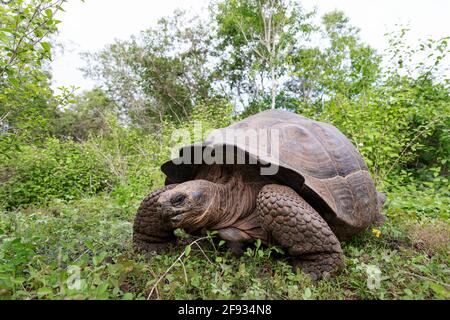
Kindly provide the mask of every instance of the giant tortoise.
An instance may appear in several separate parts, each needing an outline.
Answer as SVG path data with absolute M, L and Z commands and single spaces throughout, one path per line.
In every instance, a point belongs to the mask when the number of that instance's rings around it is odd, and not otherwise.
M 189 234 L 197 234 L 205 230 L 217 230 L 220 237 L 238 252 L 241 244 L 257 239 L 266 244 L 274 244 L 283 247 L 292 258 L 294 267 L 299 267 L 315 279 L 342 269 L 343 263 L 343 254 L 340 241 L 347 240 L 373 225 L 384 221 L 380 211 L 385 196 L 377 191 L 364 160 L 353 144 L 333 125 L 309 119 L 288 111 L 278 110 L 268 110 L 249 117 L 226 128 L 213 131 L 203 143 L 186 146 L 180 150 L 180 156 L 163 164 L 161 169 L 166 174 L 166 185 L 148 195 L 142 202 L 135 218 L 133 239 L 135 247 L 142 251 L 159 251 L 175 240 L 174 230 L 181 227 Z M 266 133 L 270 144 L 252 140 L 249 133 L 244 140 L 242 135 L 249 131 Z M 273 137 L 277 137 L 277 152 L 273 151 Z M 206 149 L 214 160 L 204 158 Z

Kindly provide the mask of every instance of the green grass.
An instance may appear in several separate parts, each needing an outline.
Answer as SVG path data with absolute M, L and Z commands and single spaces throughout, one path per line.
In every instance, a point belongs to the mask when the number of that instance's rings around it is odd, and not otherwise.
M 263 248 L 256 244 L 248 249 L 241 258 L 234 258 L 214 235 L 186 248 L 195 239 L 180 232 L 180 244 L 164 255 L 143 256 L 133 253 L 131 239 L 134 214 L 139 203 L 138 197 L 130 203 L 125 204 L 108 194 L 72 202 L 54 201 L 45 207 L 0 213 L 0 299 L 245 299 L 449 299 L 449 198 L 447 193 L 440 194 L 435 191 L 404 190 L 390 194 L 385 210 L 388 218 L 381 230 L 381 237 L 376 237 L 370 230 L 344 245 L 346 268 L 339 276 L 314 283 L 303 273 L 293 273 L 287 258 L 276 248 Z M 379 288 L 369 289 L 367 283 L 367 266 L 378 266 L 381 272 L 381 279 Z

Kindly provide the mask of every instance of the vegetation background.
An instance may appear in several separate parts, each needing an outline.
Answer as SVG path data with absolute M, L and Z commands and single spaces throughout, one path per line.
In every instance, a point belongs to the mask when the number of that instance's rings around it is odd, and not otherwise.
M 386 35 L 390 47 L 384 52 L 378 52 L 364 42 L 343 12 L 332 11 L 317 19 L 317 13 L 304 10 L 297 0 L 212 0 L 207 17 L 196 17 L 180 10 L 160 20 L 156 26 L 126 40 L 112 43 L 99 52 L 86 53 L 86 75 L 97 81 L 98 87 L 78 94 L 73 88 L 50 89 L 53 36 L 58 30 L 58 13 L 64 9 L 65 0 L 11 0 L 0 3 L 0 299 L 232 299 L 449 299 L 449 206 L 450 114 L 448 37 L 437 39 L 416 39 L 414 45 L 407 45 L 408 27 L 401 27 Z M 133 218 L 140 201 L 152 190 L 164 184 L 159 166 L 170 157 L 170 151 L 176 142 L 171 140 L 171 133 L 179 127 L 193 131 L 194 123 L 202 123 L 204 136 L 210 129 L 221 127 L 268 108 L 283 108 L 311 118 L 332 123 L 352 140 L 366 160 L 378 188 L 387 194 L 388 200 L 383 210 L 388 219 L 382 228 L 368 231 L 344 245 L 346 269 L 340 276 L 314 284 L 303 273 L 293 273 L 280 248 L 264 248 L 257 242 L 239 259 L 231 256 L 215 238 L 214 231 L 204 239 L 193 238 L 178 229 L 182 244 L 166 254 L 147 257 L 133 253 L 131 241 Z M 381 272 L 380 286 L 368 287 L 367 269 L 375 265 Z

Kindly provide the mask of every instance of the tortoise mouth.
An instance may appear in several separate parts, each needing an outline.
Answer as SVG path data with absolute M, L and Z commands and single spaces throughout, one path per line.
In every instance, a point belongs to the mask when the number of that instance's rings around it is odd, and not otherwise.
M 174 224 L 180 223 L 183 219 L 183 218 L 187 216 L 189 214 L 186 212 L 178 212 L 174 214 L 168 216 L 169 221 Z
M 168 204 L 160 204 L 157 209 L 162 218 L 164 222 L 172 225 L 176 227 L 183 219 L 184 218 L 189 214 L 188 209 L 180 208 L 174 208 Z

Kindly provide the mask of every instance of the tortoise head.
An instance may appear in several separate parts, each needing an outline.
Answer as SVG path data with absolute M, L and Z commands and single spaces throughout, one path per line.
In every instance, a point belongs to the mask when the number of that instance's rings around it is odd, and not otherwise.
M 218 185 L 212 182 L 204 180 L 192 180 L 180 184 L 173 188 L 161 194 L 158 200 L 158 209 L 162 215 L 164 220 L 171 224 L 174 228 L 199 229 L 208 226 L 215 221 L 214 214 L 219 206 Z

